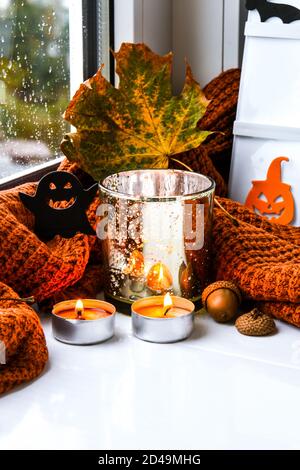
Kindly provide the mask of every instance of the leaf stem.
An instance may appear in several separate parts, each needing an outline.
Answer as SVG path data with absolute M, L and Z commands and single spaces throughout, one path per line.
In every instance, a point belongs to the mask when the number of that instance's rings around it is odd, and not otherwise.
M 214 198 L 214 202 L 216 206 L 218 206 L 219 209 L 223 211 L 226 216 L 231 219 L 232 223 L 237 227 L 239 226 L 239 221 L 228 212 L 217 199 L 218 198 Z
M 18 298 L 2 297 L 0 298 L 0 302 L 3 301 L 13 301 L 17 303 L 24 303 L 33 304 L 35 303 L 35 299 L 32 295 L 31 297 L 23 298 Z
M 239 226 L 239 221 L 228 212 L 217 199 L 218 198 L 214 198 L 214 202 L 216 206 L 218 206 L 219 209 L 223 211 L 225 215 L 229 218 L 235 226 Z M 175 158 L 171 157 L 169 159 L 183 166 L 184 167 L 189 171 L 193 172 L 193 170 L 187 165 L 181 161 Z
M 188 171 L 193 172 L 192 168 L 188 166 L 188 165 L 181 161 L 175 158 L 171 157 L 170 156 L 170 160 L 171 160 L 179 164 L 188 170 Z

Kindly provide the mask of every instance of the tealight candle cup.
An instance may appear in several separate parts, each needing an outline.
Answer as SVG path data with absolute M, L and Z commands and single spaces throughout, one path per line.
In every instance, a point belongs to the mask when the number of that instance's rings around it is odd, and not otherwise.
M 57 340 L 67 344 L 78 345 L 90 345 L 103 342 L 114 336 L 115 319 L 116 309 L 112 304 L 101 300 L 91 299 L 83 299 L 84 311 L 89 312 L 94 316 L 101 315 L 97 318 L 93 319 L 85 319 L 83 313 L 83 317 L 72 318 L 76 309 L 76 300 L 71 300 L 60 302 L 53 307 L 52 314 L 52 327 L 53 335 Z
M 194 328 L 194 316 L 195 306 L 190 300 L 175 296 L 172 296 L 173 303 L 172 308 L 175 311 L 181 311 L 180 315 L 172 317 L 156 316 L 155 313 L 159 308 L 163 312 L 164 296 L 153 296 L 147 298 L 141 299 L 133 303 L 131 308 L 132 318 L 132 330 L 134 335 L 142 340 L 155 343 L 172 343 L 182 341 L 190 336 Z M 154 313 L 153 317 L 150 312 Z

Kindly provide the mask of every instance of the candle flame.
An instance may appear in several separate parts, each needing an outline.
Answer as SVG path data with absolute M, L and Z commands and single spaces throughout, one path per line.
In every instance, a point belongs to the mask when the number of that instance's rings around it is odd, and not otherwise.
M 164 297 L 164 308 L 168 308 L 172 306 L 173 306 L 173 302 L 170 294 L 168 292 Z
M 164 272 L 163 265 L 161 262 L 159 265 L 159 269 L 158 282 L 162 282 L 164 278 Z
M 77 300 L 75 307 L 75 311 L 77 315 L 78 316 L 82 316 L 84 310 L 84 306 L 82 300 L 78 299 L 80 300 Z

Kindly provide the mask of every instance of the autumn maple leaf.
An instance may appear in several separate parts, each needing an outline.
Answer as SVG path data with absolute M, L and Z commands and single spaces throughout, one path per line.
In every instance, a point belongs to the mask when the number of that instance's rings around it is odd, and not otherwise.
M 103 77 L 101 68 L 94 76 L 82 84 L 71 101 L 64 115 L 65 119 L 76 128 L 76 132 L 67 134 L 61 144 L 62 150 L 69 160 L 77 162 L 79 166 L 97 180 L 109 174 L 119 171 L 140 168 L 168 168 L 170 158 L 174 155 L 197 147 L 212 133 L 198 129 L 196 124 L 203 116 L 209 103 L 198 84 L 194 79 L 189 65 L 187 65 L 185 83 L 181 94 L 177 96 L 172 95 L 171 71 L 172 65 L 172 53 L 162 56 L 153 53 L 145 44 L 135 44 L 123 43 L 119 52 L 114 54 L 116 61 L 116 70 L 119 76 L 119 85 L 117 89 Z

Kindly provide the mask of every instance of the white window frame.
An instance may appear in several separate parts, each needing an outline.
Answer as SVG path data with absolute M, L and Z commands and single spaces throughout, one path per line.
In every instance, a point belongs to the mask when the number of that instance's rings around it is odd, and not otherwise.
M 80 84 L 83 80 L 83 45 L 82 22 L 82 0 L 70 0 L 69 17 L 69 40 L 70 48 L 69 46 L 70 62 L 70 98 L 74 95 Z
M 186 55 L 190 63 L 196 77 L 203 86 L 219 73 L 230 68 L 240 67 L 241 61 L 241 52 L 243 32 L 243 24 L 241 24 L 241 13 L 246 0 L 115 0 L 115 47 L 117 51 L 122 42 L 145 42 L 157 53 L 164 54 L 172 50 L 174 54 L 174 78 L 175 90 L 179 92 L 181 87 L 184 75 L 184 60 Z

